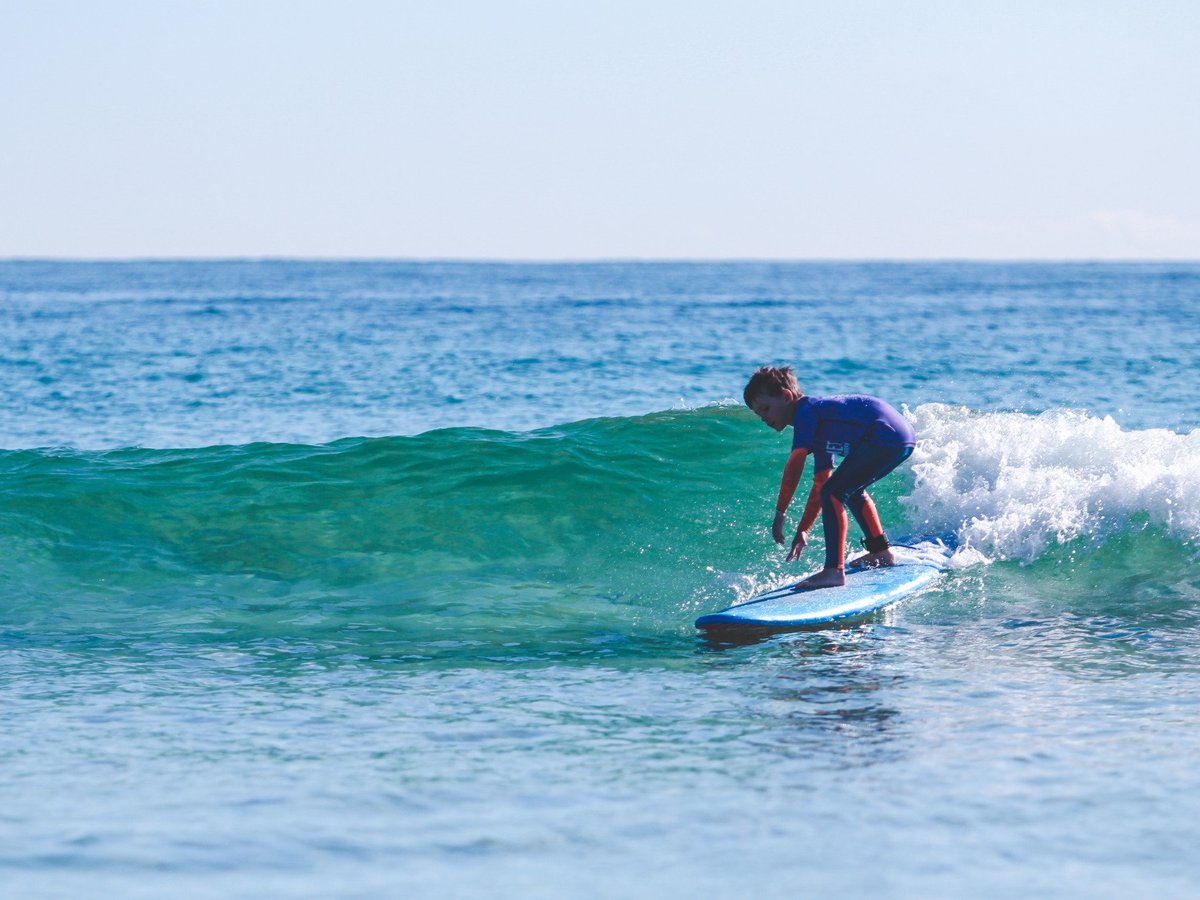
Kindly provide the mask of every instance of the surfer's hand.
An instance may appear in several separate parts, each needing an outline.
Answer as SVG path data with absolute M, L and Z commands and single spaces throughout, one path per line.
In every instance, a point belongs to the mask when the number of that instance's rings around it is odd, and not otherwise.
M 774 520 L 772 528 L 772 535 L 775 542 L 781 546 L 784 542 L 784 527 L 786 520 L 786 513 L 777 511 Z
M 786 561 L 790 562 L 799 559 L 808 542 L 807 532 L 798 530 L 793 541 Z

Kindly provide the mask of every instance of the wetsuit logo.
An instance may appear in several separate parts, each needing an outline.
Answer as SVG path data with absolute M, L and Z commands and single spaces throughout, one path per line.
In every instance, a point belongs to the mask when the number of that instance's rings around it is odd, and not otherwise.
M 825 447 L 826 451 L 832 454 L 843 456 L 849 455 L 850 447 L 849 443 L 831 441 L 827 441 Z

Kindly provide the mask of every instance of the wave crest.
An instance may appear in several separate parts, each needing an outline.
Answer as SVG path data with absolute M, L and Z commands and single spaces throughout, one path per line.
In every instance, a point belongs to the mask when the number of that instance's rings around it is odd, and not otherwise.
M 909 413 L 921 441 L 910 462 L 916 482 L 910 495 L 901 499 L 918 529 L 954 534 L 961 549 L 979 551 L 992 558 L 1034 561 L 1051 546 L 1085 538 L 1098 543 L 1116 532 L 1151 526 L 1184 543 L 1200 544 L 1200 429 L 1183 435 L 1164 429 L 1124 430 L 1110 417 L 1097 418 L 1074 410 L 1053 410 L 1037 415 L 1014 413 L 982 413 L 943 404 L 926 404 Z

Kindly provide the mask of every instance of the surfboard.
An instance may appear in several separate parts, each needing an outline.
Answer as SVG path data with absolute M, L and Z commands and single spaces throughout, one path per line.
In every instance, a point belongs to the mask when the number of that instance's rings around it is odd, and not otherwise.
M 879 568 L 847 571 L 846 584 L 839 587 L 797 590 L 798 583 L 772 590 L 721 611 L 700 616 L 695 623 L 697 628 L 706 630 L 735 627 L 790 629 L 813 627 L 864 617 L 896 603 L 941 577 L 944 569 L 927 563 L 919 562 Z

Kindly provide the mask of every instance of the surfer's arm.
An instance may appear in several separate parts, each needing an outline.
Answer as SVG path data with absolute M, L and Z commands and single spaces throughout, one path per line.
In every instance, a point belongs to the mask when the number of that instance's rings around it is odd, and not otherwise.
M 807 533 L 820 515 L 821 511 L 821 504 L 820 493 L 823 486 L 832 473 L 832 469 L 828 469 L 818 472 L 814 472 L 813 482 L 806 505 L 799 524 L 798 531 Z
M 818 472 L 814 472 L 813 485 L 789 552 L 787 561 L 797 560 L 808 543 L 808 533 L 821 511 L 820 493 L 822 487 L 831 474 L 832 469 L 828 469 Z
M 785 465 L 781 480 L 776 507 L 776 511 L 772 531 L 773 538 L 779 545 L 784 542 L 783 526 L 786 520 L 786 511 L 793 498 L 805 466 L 808 450 L 801 448 L 794 448 L 791 453 Z

